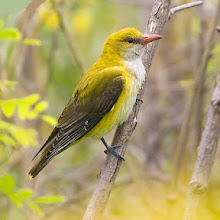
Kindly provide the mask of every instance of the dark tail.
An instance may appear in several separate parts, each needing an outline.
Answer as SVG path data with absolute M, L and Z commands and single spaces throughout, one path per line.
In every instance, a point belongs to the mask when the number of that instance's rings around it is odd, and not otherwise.
M 58 128 L 55 127 L 52 132 L 48 139 L 47 140 L 41 148 L 34 157 L 33 160 L 37 157 L 40 152 L 43 151 L 42 155 L 41 156 L 36 163 L 29 172 L 29 176 L 31 180 L 32 179 L 37 176 L 38 173 L 51 161 L 54 156 L 58 154 L 58 152 L 54 152 L 53 147 L 53 145 L 54 139 L 58 132 Z
M 32 179 L 35 178 L 38 174 L 52 159 L 55 155 L 51 156 L 49 156 L 50 154 L 49 148 L 50 149 L 49 147 L 46 149 L 45 150 L 39 159 L 29 172 L 29 176 L 31 180 Z

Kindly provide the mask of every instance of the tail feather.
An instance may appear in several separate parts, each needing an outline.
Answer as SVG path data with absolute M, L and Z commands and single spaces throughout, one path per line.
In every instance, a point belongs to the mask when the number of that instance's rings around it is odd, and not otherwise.
M 48 153 L 50 148 L 47 148 L 42 154 L 38 161 L 36 163 L 29 172 L 29 176 L 31 180 L 32 179 L 35 178 L 38 174 L 52 159 L 55 155 L 51 157 L 48 157 Z
M 55 148 L 54 145 L 55 144 L 54 141 L 52 141 L 47 144 L 49 145 L 46 145 L 44 150 L 40 158 L 39 159 L 29 172 L 29 176 L 31 180 L 32 179 L 35 178 L 42 169 L 57 155 L 66 149 L 70 143 L 67 144 L 58 148 Z

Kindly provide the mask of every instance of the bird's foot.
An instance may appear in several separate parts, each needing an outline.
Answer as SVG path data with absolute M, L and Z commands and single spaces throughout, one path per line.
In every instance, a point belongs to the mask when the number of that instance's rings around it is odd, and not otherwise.
M 124 160 L 125 161 L 124 157 L 114 150 L 122 146 L 119 145 L 117 146 L 111 146 L 113 147 L 109 146 L 106 146 L 106 150 L 104 151 L 107 155 L 108 151 L 111 155 L 112 154 L 120 159 Z
M 106 150 L 104 151 L 107 155 L 107 153 L 111 153 L 112 154 L 120 159 L 125 160 L 124 157 L 114 150 L 122 146 L 119 145 L 115 146 L 109 146 L 103 137 L 102 136 L 101 140 L 105 146 L 106 148 Z
M 141 105 L 142 103 L 143 105 L 143 100 L 138 98 L 136 98 L 136 100 L 135 104 L 137 105 L 139 101 Z

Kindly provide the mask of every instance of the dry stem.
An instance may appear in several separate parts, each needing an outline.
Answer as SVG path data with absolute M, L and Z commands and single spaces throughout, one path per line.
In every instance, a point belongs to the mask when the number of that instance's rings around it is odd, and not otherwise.
M 207 120 L 200 144 L 198 150 L 198 154 L 194 170 L 190 184 L 188 190 L 188 194 L 185 213 L 185 220 L 189 220 L 198 219 L 197 214 L 198 214 L 197 210 L 201 201 L 202 197 L 206 191 L 208 185 L 208 181 L 215 158 L 218 142 L 220 135 L 220 71 L 217 75 L 216 85 L 213 94 L 211 101 L 210 108 L 208 114 Z
M 189 3 L 178 6 L 170 9 L 169 18 L 170 20 L 171 15 L 172 15 L 177 12 L 190 8 L 198 6 L 203 4 L 203 1 L 197 1 L 195 2 Z
M 94 191 L 84 216 L 84 220 L 89 220 L 100 219 L 103 213 L 105 207 L 107 203 L 110 193 L 119 170 L 121 165 L 121 160 L 112 155 L 108 155 L 99 175 L 97 185 Z M 147 27 L 145 32 L 152 33 L 161 34 L 168 19 L 169 7 L 171 0 L 155 0 L 150 19 Z M 133 107 L 133 110 L 127 121 L 117 128 L 114 139 L 112 144 L 113 146 L 120 145 L 122 146 L 119 153 L 124 156 L 126 150 L 128 141 L 132 133 L 135 128 L 135 124 L 136 118 L 140 107 L 141 106 L 137 105 Z M 150 68 L 151 63 L 158 43 L 154 42 L 148 46 L 144 57 L 144 63 L 147 74 Z M 145 84 L 144 82 L 139 92 L 139 99 L 143 96 Z
M 220 14 L 220 2 L 219 2 L 215 18 L 213 24 L 213 26 L 208 38 L 207 42 L 206 47 L 202 56 L 200 64 L 196 71 L 195 76 L 195 81 L 193 89 L 193 93 L 186 114 L 185 119 L 181 128 L 180 134 L 178 139 L 177 148 L 176 146 L 177 151 L 175 159 L 174 170 L 173 183 L 174 189 L 177 185 L 177 182 L 181 165 L 182 155 L 188 139 L 190 121 L 193 111 L 194 107 L 197 103 L 198 97 L 202 90 L 205 77 L 206 70 L 209 57 L 209 53 L 213 47 L 215 31 L 216 27 Z

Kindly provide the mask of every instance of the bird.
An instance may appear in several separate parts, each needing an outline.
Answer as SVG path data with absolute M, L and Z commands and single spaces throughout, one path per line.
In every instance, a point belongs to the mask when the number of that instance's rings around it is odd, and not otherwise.
M 118 125 L 123 123 L 129 116 L 135 103 L 136 103 L 138 91 L 145 79 L 145 68 L 142 62 L 142 58 L 146 44 L 162 38 L 162 36 L 157 34 L 148 34 L 144 35 L 135 28 L 128 27 L 110 35 L 105 41 L 102 53 L 100 57 L 82 77 L 75 89 L 69 101 L 58 119 L 58 123 L 54 128 L 46 141 L 34 157 L 33 161 L 41 152 L 41 156 L 29 172 L 29 178 L 34 179 L 44 167 L 57 155 L 68 148 L 78 143 L 87 137 L 98 139 L 102 141 L 106 148 L 105 152 L 110 153 L 123 160 L 125 158 L 114 150 L 120 146 L 112 146 L 108 145 L 104 138 L 105 135 Z

